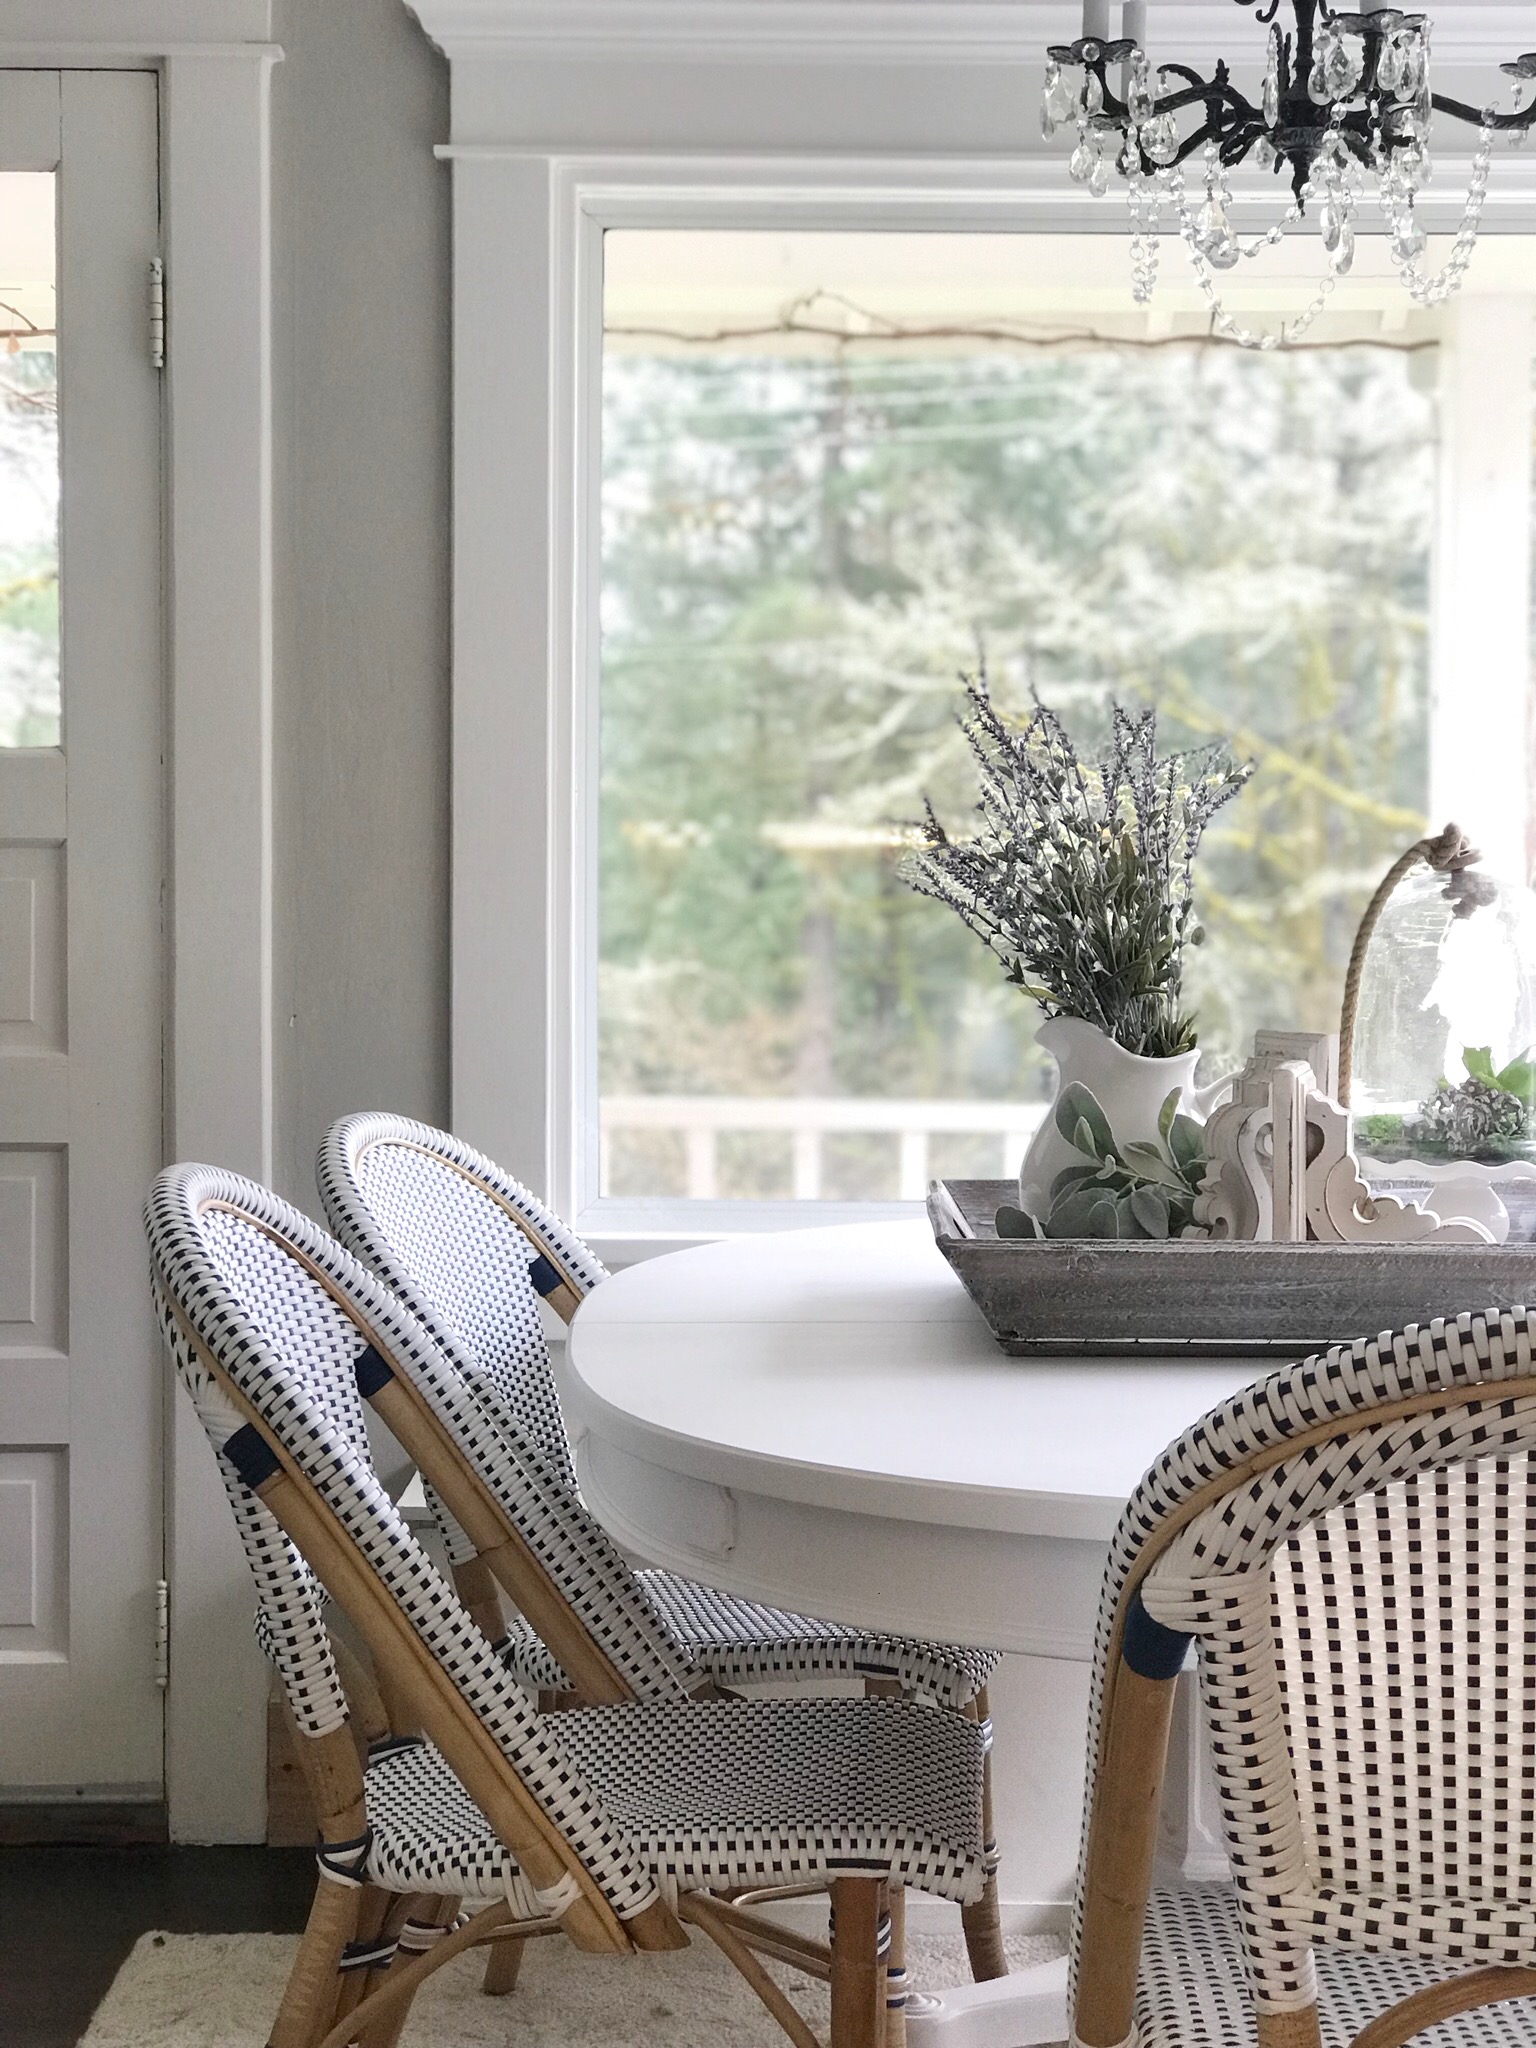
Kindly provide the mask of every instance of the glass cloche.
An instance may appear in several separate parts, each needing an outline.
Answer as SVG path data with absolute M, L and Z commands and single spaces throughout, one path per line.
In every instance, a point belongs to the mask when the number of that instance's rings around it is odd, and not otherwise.
M 1352 1094 L 1356 1147 L 1371 1183 L 1435 1178 L 1471 1162 L 1503 1191 L 1517 1181 L 1529 1190 L 1526 1200 L 1507 1201 L 1517 1237 L 1536 1234 L 1536 893 L 1473 868 L 1449 876 L 1420 867 L 1403 881 L 1382 911 L 1365 960 L 1356 1025 Z M 1532 1211 L 1530 1229 L 1519 1227 L 1515 1209 Z M 1429 1170 L 1422 1177 L 1404 1166 L 1419 1161 Z

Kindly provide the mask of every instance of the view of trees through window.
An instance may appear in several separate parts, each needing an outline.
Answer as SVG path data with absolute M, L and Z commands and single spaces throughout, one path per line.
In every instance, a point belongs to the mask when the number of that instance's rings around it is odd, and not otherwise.
M 0 442 L 0 747 L 56 746 L 60 741 L 59 514 L 59 424 L 55 317 L 53 173 L 0 173 Z
M 1037 1116 L 1050 1082 L 1032 1037 L 1037 1015 L 956 919 L 897 878 L 902 833 L 928 793 L 950 828 L 963 830 L 974 798 L 956 717 L 960 673 L 985 665 L 998 704 L 1023 718 L 1036 692 L 1092 747 L 1114 702 L 1156 707 L 1165 748 L 1229 735 L 1258 773 L 1212 831 L 1199 899 L 1207 936 L 1188 972 L 1209 1074 L 1236 1062 L 1259 1024 L 1331 1025 L 1354 921 L 1386 862 L 1425 824 L 1429 574 L 1435 455 L 1435 350 L 1337 346 L 1258 357 L 1208 343 L 1051 347 L 949 337 L 781 350 L 761 342 L 611 340 L 605 364 L 599 1016 L 604 1191 L 617 1196 L 887 1199 L 915 1192 L 903 1133 L 923 1125 L 922 1172 L 998 1174 Z M 766 1100 L 765 1116 L 719 1098 Z

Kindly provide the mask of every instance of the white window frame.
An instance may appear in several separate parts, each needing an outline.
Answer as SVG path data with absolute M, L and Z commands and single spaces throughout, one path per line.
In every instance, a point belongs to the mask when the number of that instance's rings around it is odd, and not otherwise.
M 799 157 L 554 156 L 472 143 L 447 146 L 455 177 L 455 629 L 451 1081 L 455 1127 L 534 1183 L 608 1256 L 625 1259 L 732 1232 L 912 1213 L 912 1204 L 803 1202 L 632 1204 L 594 1197 L 598 1179 L 596 1041 L 596 812 L 598 719 L 603 235 L 612 227 L 669 227 L 1081 231 L 1092 225 L 1085 197 L 1037 166 Z M 513 532 L 534 545 L 509 565 L 503 538 Z M 539 552 L 536 491 L 544 492 L 544 548 Z M 529 279 L 548 282 L 542 307 Z
M 1124 205 L 1095 202 L 1068 181 L 1062 149 L 1041 141 L 1035 116 L 1047 45 L 1079 32 L 1079 0 L 407 0 L 452 67 L 455 242 L 454 696 L 450 1043 L 454 1124 L 573 1217 L 608 1256 L 622 1259 L 723 1232 L 870 1212 L 815 1203 L 646 1205 L 645 1232 L 618 1207 L 584 1200 L 595 1187 L 595 867 L 584 799 L 594 756 L 601 235 L 611 226 L 771 227 L 1126 232 Z M 1522 31 L 1518 7 L 1459 0 L 1437 31 L 1437 81 L 1467 98 L 1488 90 Z M 1159 0 L 1152 19 L 1153 50 L 1200 62 L 1260 50 L 1262 33 L 1226 0 Z M 1501 155 L 1484 216 L 1484 231 L 1536 231 L 1536 166 Z M 1454 228 L 1469 169 L 1470 136 L 1444 134 L 1427 224 Z M 1274 182 L 1266 181 L 1257 225 L 1272 218 Z
M 610 227 L 1124 233 L 1123 217 L 1071 187 L 1054 162 L 798 155 L 687 156 L 623 152 L 570 155 L 473 142 L 444 148 L 454 162 L 456 239 L 454 853 L 452 1071 L 454 1126 L 541 1189 L 610 1258 L 625 1260 L 730 1232 L 912 1213 L 913 1204 L 629 1202 L 597 1199 L 596 846 L 603 236 Z M 1441 630 L 1435 655 L 1436 803 L 1472 814 L 1449 735 L 1466 730 L 1464 632 Z M 1524 668 L 1489 708 L 1507 778 L 1524 779 Z M 1529 231 L 1536 181 L 1516 160 L 1503 162 L 1489 210 L 1497 227 Z M 1484 491 L 1471 529 L 1440 533 L 1439 559 L 1493 536 L 1508 498 Z M 1448 161 L 1436 168 L 1441 206 L 1465 181 L 1470 165 Z M 1500 573 L 1525 575 L 1504 548 Z

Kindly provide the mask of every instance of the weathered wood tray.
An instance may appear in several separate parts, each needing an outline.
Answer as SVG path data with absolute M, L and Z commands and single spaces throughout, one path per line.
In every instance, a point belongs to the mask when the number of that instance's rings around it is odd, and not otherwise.
M 1450 1244 L 1385 1246 L 1208 1242 L 1035 1241 L 998 1238 L 994 1218 L 1000 1204 L 1018 1201 L 1014 1182 L 959 1180 L 933 1183 L 927 1206 L 937 1242 L 1005 1351 L 1014 1356 L 1300 1356 L 1331 1343 L 1467 1310 L 1505 1309 L 1536 1301 L 1536 1245 L 1492 1246 Z

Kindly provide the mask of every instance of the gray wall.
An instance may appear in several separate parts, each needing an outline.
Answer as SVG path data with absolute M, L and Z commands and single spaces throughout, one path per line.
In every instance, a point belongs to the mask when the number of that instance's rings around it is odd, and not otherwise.
M 313 1153 L 326 1122 L 349 1109 L 386 1107 L 440 1122 L 446 1117 L 449 656 L 450 171 L 431 152 L 448 134 L 448 69 L 399 0 L 277 0 L 273 34 L 286 53 L 273 78 L 275 685 L 275 1172 L 281 1192 L 314 1210 Z

